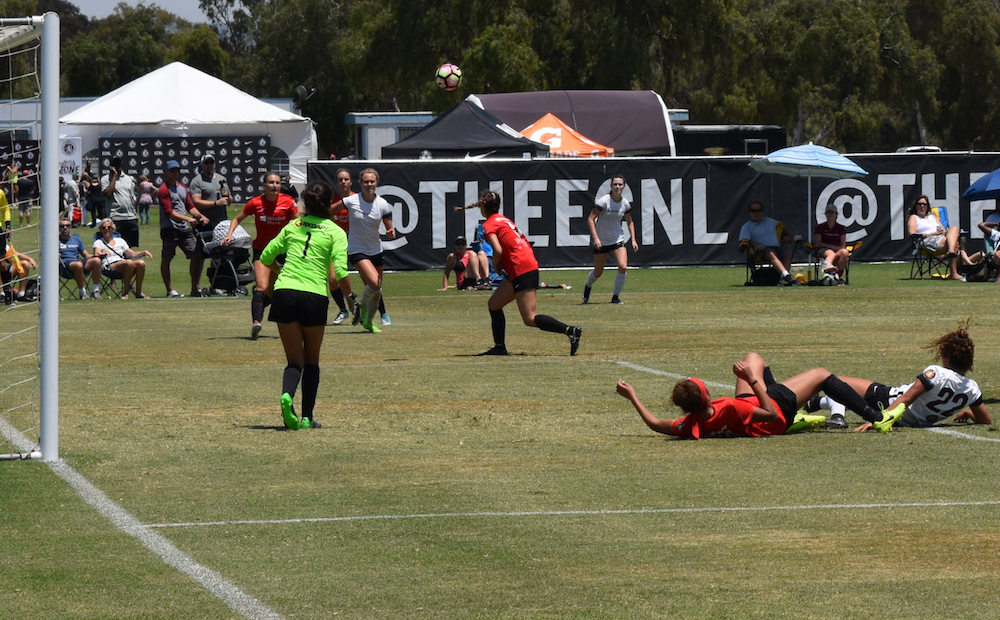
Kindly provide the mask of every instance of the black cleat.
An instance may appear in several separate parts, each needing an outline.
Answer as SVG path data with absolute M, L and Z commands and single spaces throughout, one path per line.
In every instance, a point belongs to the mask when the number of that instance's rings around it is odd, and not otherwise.
M 484 352 L 476 355 L 481 356 L 507 356 L 508 352 L 505 346 L 498 345 Z
M 832 414 L 829 418 L 824 424 L 824 428 L 831 429 L 844 429 L 848 428 L 848 424 L 845 419 L 843 415 L 839 414 Z
M 575 356 L 579 347 L 582 334 L 582 327 L 576 326 L 571 326 L 568 335 L 571 347 L 570 352 L 570 356 Z
M 585 304 L 589 303 L 591 292 L 591 286 L 585 286 L 583 290 L 582 297 L 582 302 Z

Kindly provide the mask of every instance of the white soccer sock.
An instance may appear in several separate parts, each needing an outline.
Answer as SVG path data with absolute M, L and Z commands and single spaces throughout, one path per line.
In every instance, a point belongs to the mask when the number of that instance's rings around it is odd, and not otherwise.
M 822 396 L 819 402 L 820 408 L 830 410 L 831 415 L 838 414 L 842 416 L 846 415 L 846 406 L 834 400 L 828 396 Z
M 365 308 L 367 318 L 369 322 L 373 321 L 375 315 L 376 315 L 380 299 L 381 299 L 381 292 L 374 289 L 367 285 L 365 285 L 364 292 L 360 300 L 360 304 Z
M 625 284 L 627 276 L 627 272 L 617 272 L 615 279 L 613 295 L 617 297 L 619 296 Z
M 592 287 L 597 280 L 599 278 L 595 275 L 595 271 L 592 270 L 589 274 L 587 279 L 586 286 L 588 287 Z

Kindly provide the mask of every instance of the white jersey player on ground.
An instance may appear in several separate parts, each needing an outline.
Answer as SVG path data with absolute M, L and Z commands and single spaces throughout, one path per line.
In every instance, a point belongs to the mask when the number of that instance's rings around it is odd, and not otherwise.
M 593 245 L 595 267 L 588 276 L 582 297 L 584 303 L 588 303 L 593 285 L 602 274 L 609 254 L 613 255 L 618 267 L 611 303 L 622 304 L 619 298 L 627 277 L 627 250 L 625 246 L 626 240 L 622 225 L 623 220 L 627 223 L 633 252 L 637 252 L 638 248 L 630 203 L 622 194 L 625 187 L 625 178 L 619 174 L 611 178 L 611 192 L 595 201 L 595 205 L 587 220 Z
M 983 404 L 982 394 L 977 382 L 964 375 L 972 369 L 974 345 L 966 330 L 967 324 L 960 324 L 959 329 L 935 340 L 931 346 L 942 365 L 929 365 L 913 383 L 895 387 L 858 378 L 840 377 L 872 406 L 895 412 L 897 408 L 903 407 L 895 417 L 895 425 L 907 427 L 929 427 L 958 413 L 953 421 L 992 424 L 991 416 Z M 836 401 L 825 398 L 807 403 L 806 411 L 829 407 L 834 412 L 827 426 L 844 429 L 847 425 L 842 416 L 836 421 L 838 407 Z M 869 430 L 871 423 L 864 423 L 856 431 Z

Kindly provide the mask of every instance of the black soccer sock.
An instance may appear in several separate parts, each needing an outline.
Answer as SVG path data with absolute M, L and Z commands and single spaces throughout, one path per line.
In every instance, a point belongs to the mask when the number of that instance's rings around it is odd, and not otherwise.
M 286 393 L 293 397 L 294 397 L 296 390 L 303 372 L 302 368 L 296 365 L 289 364 L 284 370 L 282 384 L 282 393 Z
M 270 306 L 273 300 L 273 298 L 272 297 L 265 294 L 262 294 L 263 302 L 263 309 L 265 309 L 269 306 Z M 263 312 L 261 316 L 263 317 Z
M 320 366 L 313 364 L 306 364 L 302 370 L 302 386 L 303 390 L 301 402 L 302 413 L 302 417 L 312 419 L 313 415 L 313 410 L 316 402 L 320 377 Z
M 847 384 L 841 380 L 835 375 L 831 374 L 824 382 L 822 387 L 824 392 L 832 399 L 844 405 L 859 415 L 867 421 L 872 422 L 877 422 L 882 420 L 882 414 L 876 409 L 868 404 L 863 397 Z
M 505 347 L 505 316 L 503 310 L 490 310 L 491 324 L 493 335 L 495 345 L 499 347 Z
M 568 334 L 568 325 L 550 316 L 538 314 L 534 318 L 536 325 L 540 330 L 555 333 Z
M 770 386 L 776 382 L 769 366 L 765 366 L 762 379 L 763 379 L 765 386 Z
M 251 306 L 252 322 L 260 322 L 263 320 L 264 310 L 264 296 L 262 292 L 254 290 L 251 301 Z
M 386 311 L 384 301 L 384 295 L 380 295 L 378 309 L 380 315 L 385 315 Z
M 347 310 L 345 301 L 345 297 L 341 289 L 337 288 L 331 292 L 332 297 L 341 311 L 345 311 Z

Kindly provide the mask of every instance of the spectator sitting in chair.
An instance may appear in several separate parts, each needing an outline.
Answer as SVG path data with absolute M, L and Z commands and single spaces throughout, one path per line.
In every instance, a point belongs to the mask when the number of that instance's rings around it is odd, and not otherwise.
M 815 229 L 813 242 L 816 258 L 820 261 L 824 277 L 830 276 L 836 284 L 841 285 L 846 284 L 841 277 L 846 270 L 850 259 L 850 254 L 846 247 L 846 230 L 843 225 L 837 223 L 838 212 L 836 206 L 828 204 L 825 212 L 826 222 L 820 223 Z
M 750 220 L 742 226 L 739 236 L 741 251 L 750 250 L 772 265 L 774 269 L 779 275 L 779 286 L 796 286 L 800 283 L 789 273 L 788 269 L 791 265 L 794 249 L 794 238 L 785 230 L 780 240 L 777 235 L 777 229 L 780 223 L 776 220 L 763 215 L 763 204 L 759 201 L 752 201 L 749 206 Z
M 918 247 L 939 255 L 944 250 L 944 256 L 949 259 L 950 280 L 962 280 L 957 268 L 959 252 L 959 231 L 957 227 L 950 227 L 946 230 L 939 219 L 931 210 L 929 199 L 926 195 L 920 195 L 910 208 L 907 223 L 907 231 L 910 238 L 915 240 Z
M 102 259 L 102 271 L 110 276 L 116 272 L 121 275 L 124 283 L 121 299 L 128 300 L 129 292 L 134 289 L 136 299 L 149 299 L 148 295 L 144 294 L 142 290 L 146 265 L 143 257 L 153 258 L 149 251 L 133 251 L 122 237 L 115 237 L 116 225 L 110 218 L 104 218 L 99 225 L 100 236 L 94 243 L 95 255 Z M 134 277 L 134 287 L 131 285 Z
M 84 243 L 77 234 L 71 234 L 71 220 L 63 218 L 59 224 L 59 250 L 61 266 L 60 271 L 61 277 L 75 280 L 78 287 L 81 300 L 100 299 L 100 281 L 101 259 L 96 256 L 91 256 L 87 251 Z M 93 290 L 92 294 L 87 292 L 85 275 L 88 271 L 91 275 Z
M 37 263 L 28 255 L 12 250 L 11 246 L 8 246 L 8 254 L 5 259 L 7 264 L 6 269 L 9 279 L 4 282 L 5 296 L 5 301 L 8 305 L 16 301 L 34 301 L 38 298 L 34 293 L 30 296 L 26 296 L 28 282 L 34 278 L 29 278 L 30 271 L 38 267 Z

